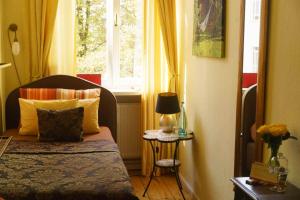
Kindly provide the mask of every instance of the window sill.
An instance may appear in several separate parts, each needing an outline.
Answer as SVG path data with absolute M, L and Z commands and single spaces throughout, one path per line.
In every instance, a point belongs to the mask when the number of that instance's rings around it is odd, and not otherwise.
M 112 93 L 116 96 L 130 96 L 141 95 L 141 92 L 131 91 L 112 91 Z
M 117 100 L 117 103 L 140 103 L 141 101 L 141 96 L 142 96 L 140 92 L 133 92 L 127 91 L 123 91 L 121 92 L 113 92 L 113 93 L 115 96 Z

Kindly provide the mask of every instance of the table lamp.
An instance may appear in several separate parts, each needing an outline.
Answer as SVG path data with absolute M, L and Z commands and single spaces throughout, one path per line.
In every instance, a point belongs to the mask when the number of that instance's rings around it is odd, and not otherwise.
M 159 93 L 158 96 L 156 107 L 156 112 L 162 114 L 160 120 L 160 126 L 163 132 L 169 133 L 173 132 L 173 129 L 176 123 L 176 119 L 174 114 L 180 112 L 179 104 L 178 100 L 177 95 L 176 93 L 166 92 L 164 93 Z

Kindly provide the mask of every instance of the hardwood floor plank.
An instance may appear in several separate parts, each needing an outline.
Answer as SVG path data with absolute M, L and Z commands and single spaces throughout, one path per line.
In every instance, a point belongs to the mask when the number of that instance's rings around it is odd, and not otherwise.
M 142 200 L 179 200 L 183 199 L 177 185 L 176 178 L 173 176 L 164 176 L 154 177 L 148 190 L 144 198 L 142 196 L 145 188 L 148 183 L 149 179 L 149 177 L 139 176 L 131 176 L 131 182 L 134 188 L 134 192 L 137 197 Z M 191 199 L 191 195 L 184 191 L 185 198 L 188 200 Z
M 134 194 L 141 200 L 145 200 L 149 199 L 148 196 L 148 194 L 145 195 L 145 197 L 142 196 L 145 188 L 141 180 L 141 177 L 139 176 L 132 176 L 131 178 L 131 182 L 134 188 Z
M 164 184 L 168 186 L 167 188 L 171 194 L 173 198 L 174 199 L 179 200 L 177 199 L 182 199 L 182 196 L 180 192 L 179 188 L 177 184 L 176 179 L 173 175 L 172 177 L 170 176 L 166 176 L 162 179 L 164 183 Z
M 147 192 L 149 197 L 149 199 L 153 200 L 164 199 L 168 199 L 172 198 L 171 194 L 169 194 L 169 190 L 167 189 L 163 183 L 161 178 L 159 177 L 154 177 L 152 180 L 151 184 Z M 146 186 L 148 184 L 149 178 L 146 178 L 142 180 L 144 185 Z

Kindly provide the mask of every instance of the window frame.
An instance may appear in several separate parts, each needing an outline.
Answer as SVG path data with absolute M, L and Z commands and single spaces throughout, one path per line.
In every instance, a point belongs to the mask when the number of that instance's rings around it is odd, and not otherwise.
M 121 32 L 120 27 L 121 23 L 120 14 L 121 4 L 120 0 L 106 0 L 106 14 L 107 18 L 106 23 L 106 66 L 104 72 L 106 73 L 101 74 L 101 78 L 102 86 L 106 87 L 113 90 L 120 91 L 140 91 L 142 84 L 142 77 L 135 76 L 136 69 L 133 69 L 133 77 L 121 77 L 120 52 L 121 48 L 120 41 L 120 36 Z M 143 5 L 142 1 L 139 2 L 142 3 L 138 6 L 142 9 Z M 141 23 L 142 25 L 142 19 L 140 19 Z M 136 66 L 132 66 L 135 68 Z

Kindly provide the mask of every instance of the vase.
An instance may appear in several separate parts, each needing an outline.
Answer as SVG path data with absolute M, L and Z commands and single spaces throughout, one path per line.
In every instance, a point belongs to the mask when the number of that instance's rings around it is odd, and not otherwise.
M 179 119 L 178 128 L 179 128 L 178 133 L 180 137 L 185 137 L 187 136 L 186 127 L 186 115 L 184 107 L 184 102 L 181 102 L 181 110 Z
M 277 154 L 276 159 L 273 159 L 274 162 L 276 160 L 278 163 L 276 165 L 278 164 L 279 166 L 274 167 L 274 172 L 272 173 L 276 173 L 277 177 L 277 184 L 276 184 L 269 189 L 272 190 L 272 191 L 281 193 L 286 191 L 286 184 L 288 172 L 288 160 L 282 153 L 278 153 L 278 156 Z M 272 158 L 275 158 L 275 157 L 274 155 Z
M 280 163 L 278 159 L 278 155 L 279 145 L 270 145 L 271 147 L 271 153 L 270 158 L 268 163 L 269 171 L 270 173 L 277 174 L 278 172 L 279 166 L 280 168 Z

